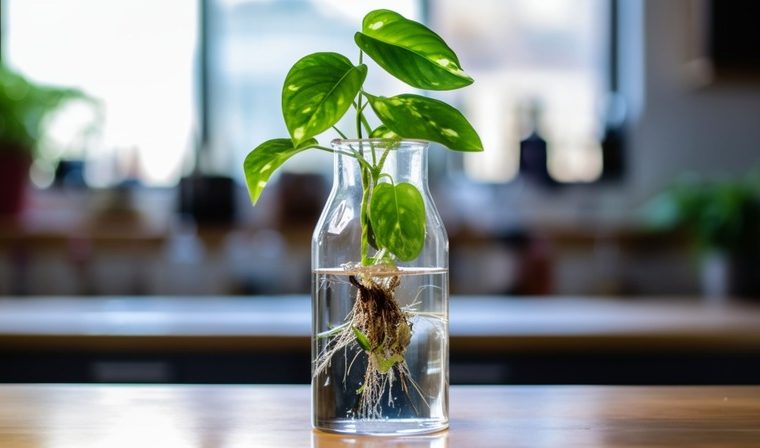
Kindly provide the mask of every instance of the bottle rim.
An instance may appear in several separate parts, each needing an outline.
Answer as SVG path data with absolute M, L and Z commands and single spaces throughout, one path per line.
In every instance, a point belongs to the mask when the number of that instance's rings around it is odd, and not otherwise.
M 420 145 L 427 147 L 432 143 L 430 141 L 419 139 L 390 139 L 376 138 L 354 139 L 346 139 L 336 138 L 331 141 L 331 146 L 352 145 L 360 145 L 373 144 L 380 147 L 397 146 L 401 146 L 405 144 Z

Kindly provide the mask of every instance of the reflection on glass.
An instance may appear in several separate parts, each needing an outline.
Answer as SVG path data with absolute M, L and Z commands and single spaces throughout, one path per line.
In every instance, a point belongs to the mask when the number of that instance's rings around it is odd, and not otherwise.
M 312 433 L 312 448 L 343 448 L 347 447 L 356 448 L 448 448 L 448 431 L 443 431 L 439 433 L 427 435 L 404 436 L 396 437 L 376 437 L 364 436 L 342 435 L 323 432 L 314 430 Z

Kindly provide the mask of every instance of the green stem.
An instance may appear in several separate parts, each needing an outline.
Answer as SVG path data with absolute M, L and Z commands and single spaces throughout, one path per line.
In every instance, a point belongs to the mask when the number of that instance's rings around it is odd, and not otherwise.
M 368 254 L 369 238 L 369 205 L 371 194 L 371 188 L 372 178 L 371 171 L 367 168 L 363 168 L 361 171 L 363 194 L 362 196 L 360 216 L 361 234 L 361 263 L 365 266 L 372 265 L 371 260 Z
M 317 149 L 323 151 L 331 153 L 336 153 L 341 154 L 347 156 L 356 158 L 356 155 L 352 153 L 347 152 L 333 149 L 333 148 L 326 147 L 318 145 L 317 145 L 309 147 L 312 148 Z
M 382 171 L 384 164 L 389 153 L 391 149 L 390 145 L 386 147 L 380 159 L 380 161 L 376 169 L 380 172 Z
M 369 144 L 371 148 L 372 164 L 372 170 L 374 175 L 374 173 L 376 168 L 375 168 L 377 164 L 377 159 L 376 154 L 375 147 L 374 143 L 370 141 Z M 376 182 L 376 177 L 376 176 L 373 175 L 373 180 L 375 180 L 373 184 L 373 187 Z
M 362 140 L 362 125 L 361 127 L 363 115 L 362 108 L 362 98 L 361 93 L 358 97 L 358 100 L 355 106 L 356 108 L 356 127 L 357 135 L 358 139 Z
M 362 126 L 363 124 L 364 129 L 368 136 L 372 134 L 372 128 L 363 112 L 363 110 L 367 107 L 369 103 L 363 103 L 360 107 L 358 101 L 354 101 L 353 106 L 357 111 L 357 120 L 361 120 Z
M 363 111 L 369 103 L 370 102 L 366 102 L 359 110 L 358 119 L 360 119 L 368 136 L 370 136 L 372 132 L 372 128 L 369 123 L 366 117 L 363 113 Z M 363 91 L 361 91 L 359 95 L 359 98 L 361 102 L 361 100 Z
M 333 129 L 344 139 L 348 139 L 348 137 L 339 129 L 335 126 L 332 126 Z

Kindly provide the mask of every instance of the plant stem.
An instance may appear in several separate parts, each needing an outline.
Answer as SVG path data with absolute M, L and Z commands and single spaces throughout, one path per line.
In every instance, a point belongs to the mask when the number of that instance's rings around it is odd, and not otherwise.
M 376 183 L 376 177 L 374 174 L 376 170 L 377 162 L 375 147 L 374 143 L 370 141 L 369 144 L 371 148 L 372 163 L 373 181 L 373 187 Z
M 364 158 L 361 152 L 358 152 L 356 158 L 360 165 L 363 191 L 360 214 L 361 238 L 361 264 L 367 266 L 378 263 L 381 257 L 375 256 L 374 260 L 368 256 L 369 236 L 369 204 L 371 200 L 371 196 L 374 189 L 383 177 L 387 177 L 392 185 L 394 181 L 390 174 L 382 173 L 382 170 L 388 155 L 392 148 L 391 146 L 386 147 L 381 156 L 379 161 L 376 162 L 375 147 L 373 142 L 369 142 L 372 148 L 373 163 L 369 164 Z
M 332 126 L 333 129 L 344 139 L 348 139 L 348 138 L 345 133 L 344 133 L 339 129 L 335 126 Z
M 368 135 L 368 136 L 372 134 L 372 129 L 368 121 L 364 115 L 363 112 L 363 108 L 366 107 L 366 103 L 359 111 L 359 118 L 361 121 Z
M 378 172 L 381 172 L 382 170 L 387 157 L 391 149 L 390 145 L 389 147 L 386 147 L 380 159 L 380 161 L 377 168 Z
M 358 100 L 356 104 L 356 126 L 357 138 L 361 140 L 362 138 L 362 121 L 363 116 L 362 109 L 362 98 L 361 93 L 358 97 Z
M 360 215 L 361 239 L 361 264 L 367 266 L 371 264 L 371 260 L 368 253 L 369 251 L 369 204 L 372 190 L 376 181 L 374 176 L 375 166 L 377 162 L 373 144 L 372 149 L 372 165 L 367 167 L 367 163 L 361 163 L 364 159 L 361 148 L 357 155 L 357 161 L 359 161 L 361 167 L 362 189 L 362 195 Z M 371 130 L 363 113 L 363 107 L 362 103 L 363 99 L 362 93 L 360 90 L 357 101 L 353 104 L 356 110 L 356 130 L 358 139 L 362 140 L 362 125 L 366 127 L 368 137 L 370 136 Z M 361 64 L 363 60 L 363 51 L 359 51 L 359 63 Z
M 387 147 L 378 162 L 375 146 L 373 142 L 369 142 L 371 149 L 372 163 L 370 164 L 364 159 L 363 150 L 359 142 L 360 148 L 354 156 L 359 163 L 361 171 L 362 189 L 362 196 L 360 214 L 361 240 L 361 265 L 368 266 L 373 264 L 373 260 L 369 257 L 369 231 L 370 227 L 369 208 L 372 192 L 379 181 L 383 176 L 381 172 L 389 150 Z M 372 128 L 363 113 L 364 109 L 370 102 L 363 103 L 365 94 L 361 89 L 353 105 L 356 111 L 356 133 L 359 140 L 363 138 L 363 127 L 366 132 L 369 138 L 372 132 Z M 363 63 L 363 51 L 359 51 L 359 64 Z
M 317 149 L 323 151 L 331 153 L 336 153 L 341 154 L 347 156 L 356 158 L 356 155 L 354 154 L 343 151 L 333 149 L 333 148 L 326 147 L 318 145 L 311 146 L 311 148 Z
M 362 197 L 360 215 L 361 237 L 361 264 L 367 266 L 371 264 L 371 261 L 368 255 L 369 237 L 369 220 L 368 211 L 372 186 L 372 174 L 370 170 L 366 168 L 362 168 L 361 172 L 363 193 Z

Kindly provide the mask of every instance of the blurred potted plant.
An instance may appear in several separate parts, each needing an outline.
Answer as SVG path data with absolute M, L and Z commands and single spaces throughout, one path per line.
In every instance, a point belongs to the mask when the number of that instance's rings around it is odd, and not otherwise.
M 37 84 L 6 67 L 0 65 L 0 216 L 14 216 L 21 210 L 30 166 L 38 151 L 38 144 L 45 130 L 46 119 L 66 101 L 70 99 L 85 97 L 79 90 L 54 87 Z
M 660 229 L 685 229 L 701 257 L 703 294 L 708 297 L 725 297 L 729 296 L 760 297 L 760 170 L 755 170 L 746 176 L 739 178 L 708 180 L 693 176 L 684 177 L 653 199 L 647 206 L 647 215 L 650 222 Z

